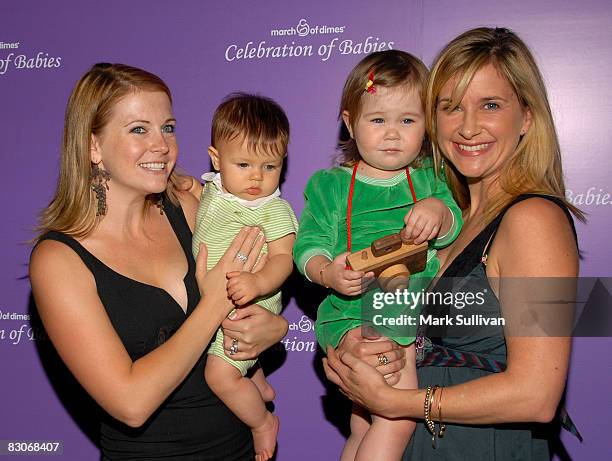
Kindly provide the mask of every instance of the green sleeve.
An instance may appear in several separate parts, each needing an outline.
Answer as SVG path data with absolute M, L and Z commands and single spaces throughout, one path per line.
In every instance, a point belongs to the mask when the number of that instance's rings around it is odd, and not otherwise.
M 307 183 L 304 193 L 305 204 L 301 215 L 297 237 L 294 246 L 294 259 L 299 271 L 306 276 L 305 269 L 307 263 L 313 256 L 323 255 L 332 260 L 334 256 L 338 233 L 339 213 L 338 206 L 339 200 L 337 175 L 328 170 L 321 170 L 313 175 Z
M 435 173 L 435 169 L 432 168 L 430 173 L 432 177 L 434 194 L 433 192 L 432 196 L 444 202 L 449 208 L 453 217 L 453 221 L 449 230 L 445 235 L 439 236 L 433 240 L 433 247 L 437 249 L 443 248 L 449 245 L 456 239 L 460 232 L 463 224 L 462 213 L 454 199 L 446 181 L 446 178 L 443 169 L 438 176 Z
M 272 242 L 292 233 L 297 233 L 298 225 L 297 219 L 291 207 L 288 202 L 280 198 L 276 198 L 264 206 L 264 212 L 260 224 L 266 237 L 266 242 Z

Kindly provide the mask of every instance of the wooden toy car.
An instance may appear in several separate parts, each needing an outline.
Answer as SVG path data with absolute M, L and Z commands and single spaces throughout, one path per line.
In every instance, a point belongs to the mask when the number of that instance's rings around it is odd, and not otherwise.
M 407 288 L 410 274 L 418 273 L 424 270 L 426 265 L 428 246 L 427 242 L 418 245 L 403 243 L 399 233 L 383 237 L 373 242 L 370 247 L 350 254 L 347 258 L 347 262 L 352 270 L 367 272 L 374 272 L 383 290 L 392 292 L 401 289 Z

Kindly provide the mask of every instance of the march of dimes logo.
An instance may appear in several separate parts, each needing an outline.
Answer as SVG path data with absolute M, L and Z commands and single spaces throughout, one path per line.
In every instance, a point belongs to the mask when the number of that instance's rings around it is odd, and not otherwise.
M 55 69 L 61 67 L 62 57 L 57 56 L 53 56 L 48 53 L 43 51 L 39 51 L 35 53 L 26 53 L 18 52 L 22 42 L 6 42 L 0 41 L 0 76 L 4 75 L 11 70 L 24 71 L 35 69 Z
M 296 27 L 291 27 L 287 29 L 273 29 L 269 32 L 271 36 L 298 35 L 302 37 L 309 35 L 340 33 L 344 33 L 346 26 L 335 26 L 317 25 L 313 27 L 310 26 L 306 19 L 301 18 Z
M 301 58 L 317 56 L 323 61 L 328 61 L 333 54 L 347 55 L 357 55 L 392 49 L 394 42 L 380 39 L 380 37 L 369 36 L 357 41 L 350 39 L 341 39 L 340 35 L 345 33 L 347 26 L 343 25 L 324 25 L 320 24 L 312 25 L 306 19 L 302 18 L 297 21 L 296 25 L 285 28 L 270 29 L 269 35 L 276 41 L 277 37 L 287 38 L 281 43 L 269 43 L 265 40 L 256 41 L 249 41 L 245 43 L 234 43 L 227 46 L 225 50 L 225 60 L 229 62 L 254 59 L 258 60 L 282 58 Z M 299 43 L 300 39 L 306 39 L 313 36 L 318 43 Z M 316 37 L 325 39 L 321 43 Z M 295 36 L 295 40 L 290 38 Z
M 12 346 L 16 346 L 27 343 L 29 341 L 42 341 L 47 339 L 47 335 L 42 326 L 33 326 L 30 322 L 30 314 L 12 311 L 2 308 L 0 311 L 0 345 L 5 344 Z
M 289 325 L 289 331 L 285 339 L 283 339 L 280 343 L 285 350 L 289 352 L 316 352 L 316 342 L 314 339 L 314 323 L 307 315 L 302 315 L 300 319 L 296 322 L 291 322 Z

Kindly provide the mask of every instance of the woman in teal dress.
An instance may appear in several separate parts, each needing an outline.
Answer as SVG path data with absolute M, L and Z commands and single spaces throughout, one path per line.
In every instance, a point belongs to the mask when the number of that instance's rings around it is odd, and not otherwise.
M 425 336 L 417 344 L 419 362 L 419 390 L 398 390 L 387 384 L 397 378 L 387 375 L 401 367 L 401 355 L 391 342 L 365 343 L 352 331 L 336 350 L 329 348 L 324 364 L 327 376 L 356 402 L 385 417 L 409 417 L 422 419 L 403 459 L 485 460 L 526 459 L 549 459 L 549 424 L 555 417 L 565 385 L 572 342 L 565 320 L 571 319 L 572 305 L 538 310 L 522 301 L 536 294 L 545 303 L 544 287 L 559 300 L 559 286 L 578 275 L 578 250 L 570 211 L 582 219 L 582 214 L 566 201 L 558 143 L 542 77 L 527 46 L 508 29 L 476 28 L 458 36 L 441 51 L 432 69 L 426 96 L 426 119 L 437 162 L 445 161 L 448 183 L 463 212 L 464 226 L 457 240 L 438 253 L 441 263 L 438 280 L 430 293 L 440 295 L 423 309 L 420 328 Z M 378 354 L 387 354 L 390 364 L 376 368 Z M 472 320 L 471 326 L 458 325 L 459 317 Z M 455 303 L 441 302 L 449 294 Z M 471 292 L 473 302 L 465 302 Z

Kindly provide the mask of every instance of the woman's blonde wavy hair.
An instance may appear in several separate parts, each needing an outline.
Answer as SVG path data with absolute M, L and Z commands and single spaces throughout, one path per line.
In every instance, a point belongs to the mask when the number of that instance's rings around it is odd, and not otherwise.
M 101 63 L 95 65 L 78 81 L 69 98 L 65 114 L 59 176 L 56 191 L 49 205 L 42 211 L 38 228 L 38 238 L 47 231 L 59 231 L 77 238 L 89 235 L 102 217 L 96 217 L 97 203 L 96 198 L 91 186 L 91 178 L 92 166 L 90 154 L 92 134 L 99 134 L 108 122 L 118 101 L 128 94 L 139 90 L 164 92 L 172 103 L 171 92 L 166 84 L 156 75 L 137 68 L 121 64 L 111 64 Z M 175 192 L 177 177 L 173 170 L 165 193 L 174 204 L 178 203 Z M 156 201 L 160 197 L 148 197 L 147 204 Z
M 566 200 L 559 144 L 542 76 L 528 47 L 514 32 L 504 28 L 490 28 L 482 27 L 467 31 L 450 42 L 438 55 L 431 70 L 425 97 L 426 128 L 432 143 L 435 164 L 439 172 L 443 153 L 437 138 L 436 113 L 440 91 L 450 79 L 457 78 L 457 82 L 452 94 L 449 110 L 458 107 L 475 73 L 485 65 L 491 64 L 507 79 L 522 106 L 530 110 L 532 117 L 531 127 L 522 137 L 499 178 L 502 192 L 491 197 L 489 207 L 483 219 L 487 224 L 516 197 L 526 193 L 543 194 L 559 198 L 577 218 L 584 221 L 583 213 Z M 445 172 L 449 185 L 459 206 L 464 210 L 469 206 L 470 198 L 466 179 L 450 162 L 446 162 Z

